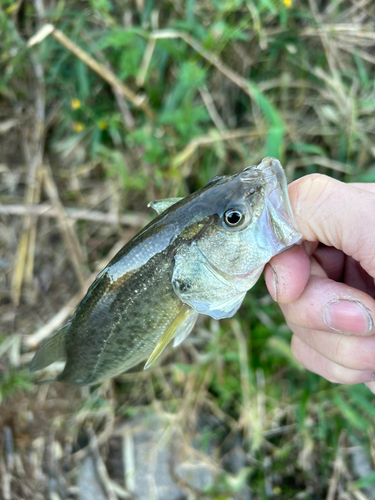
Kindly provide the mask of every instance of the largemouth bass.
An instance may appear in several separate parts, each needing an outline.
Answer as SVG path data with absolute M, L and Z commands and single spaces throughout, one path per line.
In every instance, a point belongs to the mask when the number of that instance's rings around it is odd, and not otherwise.
M 42 343 L 31 364 L 31 372 L 39 370 L 60 359 L 66 359 L 65 367 L 55 380 L 83 385 L 97 383 L 120 373 L 147 358 L 146 368 L 156 359 L 173 338 L 175 347 L 181 343 L 191 331 L 199 313 L 219 319 L 233 316 L 241 305 L 246 293 L 257 281 L 265 265 L 272 257 L 300 241 L 301 235 L 296 228 L 289 201 L 285 175 L 278 160 L 266 157 L 259 165 L 248 167 L 242 172 L 233 175 L 215 177 L 204 187 L 186 198 L 161 200 L 149 204 L 160 214 L 124 246 L 96 278 L 71 319 L 53 335 Z

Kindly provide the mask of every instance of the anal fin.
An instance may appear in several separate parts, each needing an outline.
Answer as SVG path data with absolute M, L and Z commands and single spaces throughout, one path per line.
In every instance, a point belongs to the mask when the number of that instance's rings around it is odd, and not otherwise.
M 32 373 L 66 357 L 65 348 L 65 334 L 71 323 L 67 323 L 58 330 L 51 336 L 44 341 L 39 348 L 31 362 L 30 368 L 30 372 Z

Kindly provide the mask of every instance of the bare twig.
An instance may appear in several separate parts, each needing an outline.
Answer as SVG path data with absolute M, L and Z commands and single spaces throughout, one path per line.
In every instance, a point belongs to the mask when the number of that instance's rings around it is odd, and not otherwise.
M 256 129 L 251 130 L 247 129 L 239 129 L 235 130 L 226 131 L 213 135 L 207 135 L 201 136 L 190 141 L 186 147 L 175 156 L 172 163 L 174 167 L 178 167 L 189 159 L 195 152 L 199 147 L 203 146 L 207 146 L 216 142 L 221 141 L 229 141 L 240 138 L 247 137 L 256 137 L 260 136 L 266 132 L 264 130 Z
M 342 448 L 345 435 L 342 431 L 338 441 L 338 446 L 333 466 L 333 473 L 330 479 L 329 484 L 329 488 L 327 493 L 326 500 L 334 500 L 338 487 L 341 474 L 343 473 L 344 467 L 342 456 L 343 451 Z
M 36 349 L 41 342 L 46 338 L 57 330 L 69 317 L 74 311 L 78 305 L 83 296 L 83 292 L 80 291 L 70 300 L 66 306 L 65 306 L 42 327 L 33 334 L 24 337 L 24 344 L 26 348 L 31 349 Z M 94 276 L 93 276 L 85 283 L 87 288 L 93 280 Z
M 136 82 L 137 86 L 142 87 L 144 84 L 149 66 L 150 65 L 155 46 L 156 40 L 155 42 L 155 38 L 151 38 L 148 43 L 146 48 L 140 68 L 138 74 L 136 78 Z
M 238 348 L 240 368 L 241 392 L 242 400 L 241 411 L 241 415 L 240 419 L 244 428 L 244 433 L 249 440 L 251 431 L 254 431 L 254 421 L 251 422 L 251 414 L 254 413 L 251 403 L 251 397 L 249 367 L 246 342 L 238 321 L 231 321 L 231 326 L 236 338 L 238 344 Z M 261 437 L 260 432 L 258 436 L 253 435 L 253 437 Z M 257 445 L 260 443 L 252 443 Z
M 126 129 L 131 130 L 135 129 L 135 120 L 131 112 L 123 95 L 115 85 L 111 87 L 120 111 L 123 123 Z M 108 64 L 108 68 L 110 68 Z
M 181 38 L 205 59 L 237 86 L 243 90 L 252 100 L 254 97 L 248 81 L 239 74 L 224 64 L 218 56 L 207 50 L 197 41 L 189 35 L 183 32 L 171 30 L 161 30 L 159 31 L 155 31 L 151 34 L 151 38 L 160 39 L 177 38 Z
M 363 4 L 363 2 L 358 2 L 355 0 L 350 0 L 350 2 L 360 10 L 367 14 L 370 17 L 375 20 L 375 18 L 374 14 L 369 11 Z
M 354 45 L 354 48 L 352 44 L 342 43 L 338 42 L 340 43 L 337 44 L 340 49 L 344 50 L 352 55 L 356 55 L 362 58 L 362 59 L 375 65 L 375 56 L 374 56 L 369 53 L 362 50 L 358 50 Z
M 2 489 L 2 493 L 4 500 L 11 500 L 12 496 L 11 489 L 11 476 L 10 472 L 6 469 L 3 459 L 1 457 L 0 462 L 0 476 L 1 480 L 0 482 Z
M 85 288 L 85 281 L 84 272 L 82 271 L 83 255 L 79 241 L 75 231 L 69 218 L 59 197 L 58 191 L 51 172 L 49 166 L 44 166 L 44 183 L 47 194 L 50 200 L 56 209 L 57 217 L 59 221 L 59 227 L 66 245 L 71 262 L 78 280 L 82 288 Z
M 199 90 L 200 94 L 210 116 L 215 126 L 222 132 L 227 128 L 216 108 L 215 104 L 211 95 L 207 88 L 201 87 L 197 90 Z
M 13 443 L 13 437 L 11 428 L 9 426 L 5 426 L 4 429 L 4 436 L 5 452 L 6 464 L 8 471 L 12 471 L 14 466 Z
M 288 161 L 285 167 L 286 173 L 288 177 L 291 176 L 295 168 L 309 165 L 314 164 L 331 169 L 337 171 L 346 173 L 350 173 L 352 170 L 351 166 L 322 156 L 313 155 Z
M 30 222 L 28 244 L 28 248 L 25 268 L 24 277 L 26 283 L 31 283 L 33 278 L 34 270 L 34 263 L 36 243 L 37 231 L 37 221 L 36 217 L 29 213 L 30 218 Z M 41 172 L 39 168 L 35 175 L 35 181 L 36 179 L 35 187 L 33 191 L 33 203 L 38 203 L 40 199 L 41 191 Z
M 115 88 L 136 107 L 141 109 L 150 119 L 154 119 L 154 113 L 147 102 L 145 95 L 136 94 L 122 82 L 117 77 L 114 73 L 103 65 L 99 63 L 90 55 L 78 46 L 61 31 L 56 29 L 53 25 L 47 24 L 28 41 L 27 46 L 31 47 L 40 42 L 50 35 L 52 36 L 68 50 L 72 53 L 100 76 L 108 83 Z
M 93 431 L 89 429 L 90 437 L 90 442 L 89 444 L 92 455 L 93 456 L 96 469 L 100 483 L 101 483 L 106 494 L 106 498 L 109 500 L 117 500 L 118 498 L 113 487 L 112 482 L 109 477 L 108 472 L 104 463 L 100 455 L 98 445 L 97 439 Z
M 69 218 L 73 220 L 85 220 L 110 225 L 117 225 L 118 221 L 122 226 L 138 227 L 147 222 L 148 218 L 146 215 L 134 214 L 120 215 L 118 218 L 117 214 L 109 213 L 105 213 L 98 211 L 85 209 L 73 208 L 67 207 L 65 211 Z M 26 205 L 0 205 L 0 214 L 7 215 L 13 215 L 22 216 L 31 215 L 49 218 L 58 218 L 58 212 L 56 208 L 50 204 L 44 203 L 38 205 L 34 204 Z
M 97 272 L 95 272 L 86 280 L 84 288 L 78 292 L 62 309 L 37 331 L 31 335 L 27 335 L 23 337 L 24 348 L 32 350 L 36 349 L 43 340 L 56 331 L 61 325 L 65 323 L 77 307 L 79 303 L 82 299 L 87 289 L 96 277 Z M 125 243 L 123 240 L 116 243 L 103 261 L 98 263 L 98 269 L 104 268 Z
M 337 68 L 337 64 L 340 64 L 340 60 L 337 56 L 336 46 L 329 40 L 328 33 L 324 29 L 319 32 L 322 44 L 325 51 L 326 56 L 327 60 L 331 73 L 334 77 L 338 84 L 341 84 L 340 74 Z M 323 20 L 321 15 L 319 12 L 318 7 L 315 0 L 309 0 L 310 7 L 313 14 L 316 20 L 318 25 L 324 25 Z
M 124 127 L 127 130 L 133 130 L 135 126 L 135 120 L 130 110 L 126 100 L 123 94 L 119 91 L 117 87 L 111 85 L 111 88 L 116 100 L 118 107 L 120 111 Z M 96 49 L 94 53 L 95 56 L 107 69 L 113 73 L 112 68 L 108 61 L 106 56 L 100 51 Z M 93 41 L 86 32 L 82 32 L 82 37 L 89 46 L 93 45 Z
M 15 127 L 19 124 L 19 120 L 17 119 L 10 119 L 0 122 L 0 134 L 2 134 L 6 133 L 10 130 Z
M 134 438 L 131 429 L 122 436 L 122 456 L 124 471 L 124 477 L 126 486 L 130 491 L 134 491 L 135 487 L 135 478 L 136 470 L 135 461 Z
M 40 193 L 40 188 L 37 176 L 37 170 L 41 165 L 43 160 L 45 137 L 45 92 L 43 68 L 41 64 L 32 57 L 32 64 L 35 82 L 35 88 L 30 91 L 35 93 L 34 104 L 34 120 L 31 137 L 31 141 L 27 136 L 25 131 L 22 127 L 24 153 L 28 166 L 27 186 L 25 194 L 25 203 L 33 203 L 37 201 Z M 16 306 L 19 304 L 22 286 L 24 280 L 31 281 L 33 273 L 33 268 L 36 233 L 36 219 L 29 215 L 24 218 L 22 234 L 18 244 L 12 279 L 12 288 L 11 292 L 13 301 Z M 17 110 L 19 115 L 21 110 Z

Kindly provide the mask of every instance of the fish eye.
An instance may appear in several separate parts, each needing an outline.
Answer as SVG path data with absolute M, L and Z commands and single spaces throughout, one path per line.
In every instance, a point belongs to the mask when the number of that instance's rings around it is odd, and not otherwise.
M 243 221 L 244 217 L 244 213 L 241 211 L 237 209 L 228 209 L 224 214 L 224 221 L 227 226 L 231 228 L 239 226 Z

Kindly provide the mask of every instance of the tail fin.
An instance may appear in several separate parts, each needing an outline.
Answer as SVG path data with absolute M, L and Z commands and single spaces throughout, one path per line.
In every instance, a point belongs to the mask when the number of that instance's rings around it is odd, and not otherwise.
M 32 373 L 45 367 L 56 361 L 58 361 L 66 357 L 65 348 L 65 334 L 71 324 L 68 322 L 58 330 L 50 337 L 45 340 L 41 345 L 37 351 L 31 363 L 30 368 L 30 372 Z

